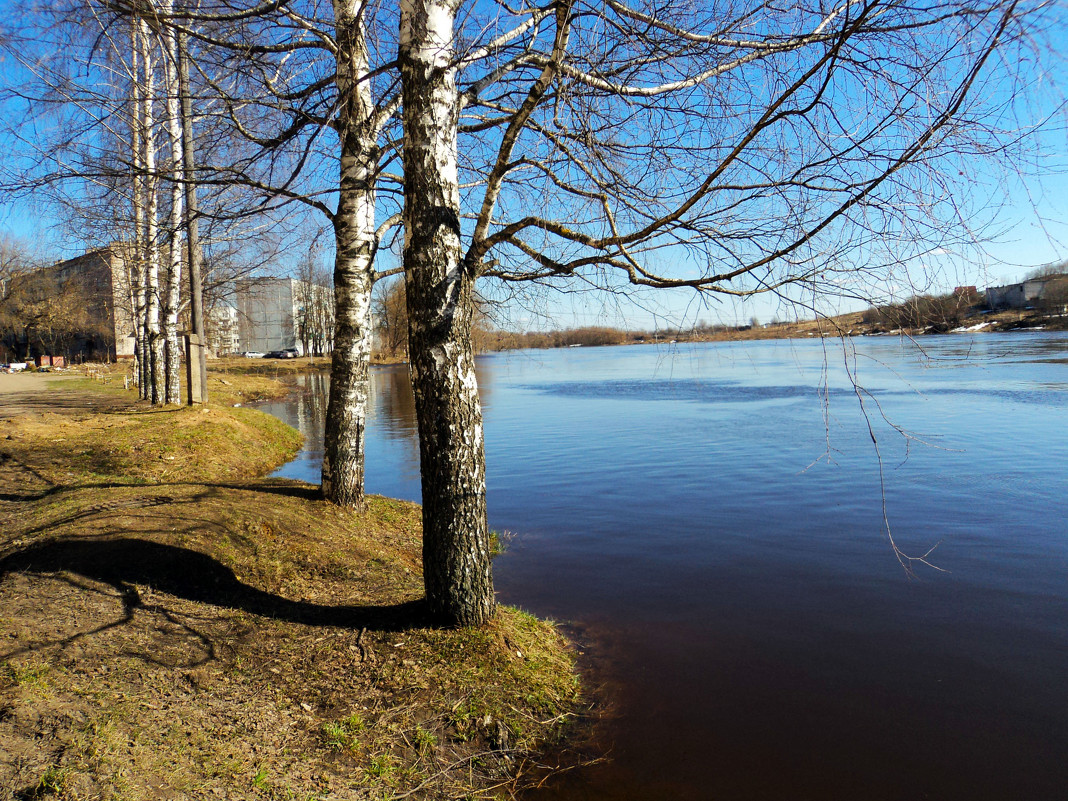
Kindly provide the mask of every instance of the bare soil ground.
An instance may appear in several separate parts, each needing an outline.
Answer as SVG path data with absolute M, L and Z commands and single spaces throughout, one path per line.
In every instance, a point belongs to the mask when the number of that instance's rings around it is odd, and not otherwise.
M 27 413 L 81 413 L 131 407 L 136 400 L 136 396 L 127 393 L 107 395 L 85 387 L 80 381 L 74 381 L 79 388 L 73 389 L 72 379 L 80 379 L 82 374 L 26 373 L 0 373 L 0 420 Z
M 422 613 L 418 507 L 402 502 L 372 497 L 367 513 L 355 513 L 323 503 L 312 485 L 258 477 L 294 452 L 299 440 L 256 411 L 218 407 L 206 411 L 141 407 L 130 393 L 108 392 L 50 376 L 0 376 L 0 798 L 139 799 L 322 799 L 500 797 L 539 773 L 538 753 L 558 736 L 576 711 L 578 696 L 571 653 L 555 628 L 519 611 L 504 608 L 494 623 L 482 629 L 443 631 L 428 626 Z

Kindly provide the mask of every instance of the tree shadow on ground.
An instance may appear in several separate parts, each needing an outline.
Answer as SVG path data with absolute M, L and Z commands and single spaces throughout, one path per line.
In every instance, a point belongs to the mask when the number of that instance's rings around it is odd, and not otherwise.
M 287 497 L 316 501 L 322 499 L 321 486 L 291 479 L 266 477 L 241 480 L 207 481 L 141 481 L 134 479 L 122 479 L 64 484 L 55 483 L 34 468 L 5 450 L 0 453 L 0 501 L 36 501 L 65 492 L 92 489 L 107 489 L 130 488 L 153 489 L 169 487 L 195 487 L 229 489 L 260 492 Z
M 320 502 L 323 498 L 321 486 L 292 479 L 267 477 L 259 479 L 251 479 L 244 481 L 219 481 L 203 484 L 208 487 L 260 492 L 282 496 Z
M 55 540 L 30 545 L 0 559 L 0 581 L 14 572 L 51 573 L 67 572 L 111 585 L 121 594 L 137 603 L 134 585 L 147 585 L 156 591 L 199 603 L 247 612 L 269 618 L 308 625 L 391 631 L 399 631 L 429 625 L 429 619 L 422 599 L 389 605 L 350 605 L 334 606 L 292 600 L 257 589 L 240 581 L 232 570 L 211 557 L 191 549 L 132 538 Z

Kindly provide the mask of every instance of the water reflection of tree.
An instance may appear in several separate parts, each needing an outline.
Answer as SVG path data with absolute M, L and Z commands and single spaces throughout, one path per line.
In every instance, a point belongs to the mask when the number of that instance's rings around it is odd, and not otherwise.
M 297 397 L 297 409 L 301 432 L 307 442 L 322 442 L 325 432 L 325 423 L 329 386 L 329 375 L 323 372 L 313 372 L 299 375 L 297 383 L 301 390 Z
M 476 357 L 475 364 L 475 370 L 480 399 L 484 415 L 488 412 L 491 407 L 493 371 L 489 366 L 486 360 L 492 358 L 492 356 Z
M 374 369 L 371 387 L 369 425 L 379 425 L 385 436 L 392 439 L 411 439 L 416 435 L 417 427 L 414 396 L 407 366 L 390 366 Z
M 367 423 L 382 439 L 403 442 L 409 453 L 408 457 L 412 464 L 418 464 L 418 441 L 414 395 L 407 365 L 393 365 L 373 368 L 371 376 Z M 321 443 L 324 437 L 326 412 L 329 394 L 330 378 L 327 372 L 313 372 L 298 375 L 297 382 L 300 392 L 296 394 L 295 409 L 296 424 L 308 444 Z M 476 373 L 483 406 L 488 408 L 492 382 L 492 371 L 489 366 L 476 363 Z
M 373 372 L 369 419 L 369 425 L 374 425 L 376 420 L 382 419 L 389 422 L 381 428 L 387 437 L 408 439 L 415 436 L 417 431 L 414 396 L 407 365 L 377 367 Z M 476 373 L 483 408 L 488 407 L 491 394 L 492 375 L 490 369 L 482 366 L 476 362 Z

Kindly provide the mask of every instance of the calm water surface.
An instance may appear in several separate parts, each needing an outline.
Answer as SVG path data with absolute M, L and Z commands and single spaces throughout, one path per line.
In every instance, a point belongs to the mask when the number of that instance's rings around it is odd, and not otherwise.
M 1068 799 L 1068 335 L 1034 333 L 924 338 L 918 347 L 892 338 L 862 339 L 847 347 L 810 341 L 575 349 L 494 355 L 480 360 L 479 382 L 486 414 L 490 525 L 515 533 L 509 551 L 494 564 L 500 600 L 570 623 L 585 642 L 594 680 L 603 684 L 612 709 L 595 734 L 612 761 L 566 775 L 536 799 L 851 799 Z M 404 367 L 376 370 L 368 435 L 368 491 L 419 500 L 418 457 L 411 390 Z M 325 399 L 322 381 L 311 376 L 299 400 L 264 407 L 306 432 L 310 447 L 279 474 L 318 481 Z M 943 573 L 918 563 L 912 580 L 894 558 L 883 522 L 883 496 L 893 538 L 906 553 L 928 557 Z M 866 417 L 849 376 L 859 380 Z

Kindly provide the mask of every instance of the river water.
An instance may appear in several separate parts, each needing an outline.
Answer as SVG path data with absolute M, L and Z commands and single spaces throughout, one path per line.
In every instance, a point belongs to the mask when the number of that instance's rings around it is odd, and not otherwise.
M 609 705 L 593 736 L 611 761 L 566 774 L 533 798 L 555 799 L 851 799 L 1068 799 L 1068 335 L 1052 333 L 925 337 L 918 344 L 887 337 L 851 341 L 785 341 L 527 351 L 482 357 L 478 376 L 485 410 L 490 525 L 513 533 L 509 550 L 494 563 L 499 599 L 569 624 L 586 647 L 586 663 Z M 369 492 L 419 500 L 418 457 L 412 395 L 404 367 L 375 369 L 368 433 L 367 484 Z M 305 432 L 309 447 L 278 474 L 318 481 L 325 380 L 311 375 L 298 399 L 263 407 Z M 894 556 L 890 535 L 904 553 L 932 563 L 912 562 L 912 578 Z

